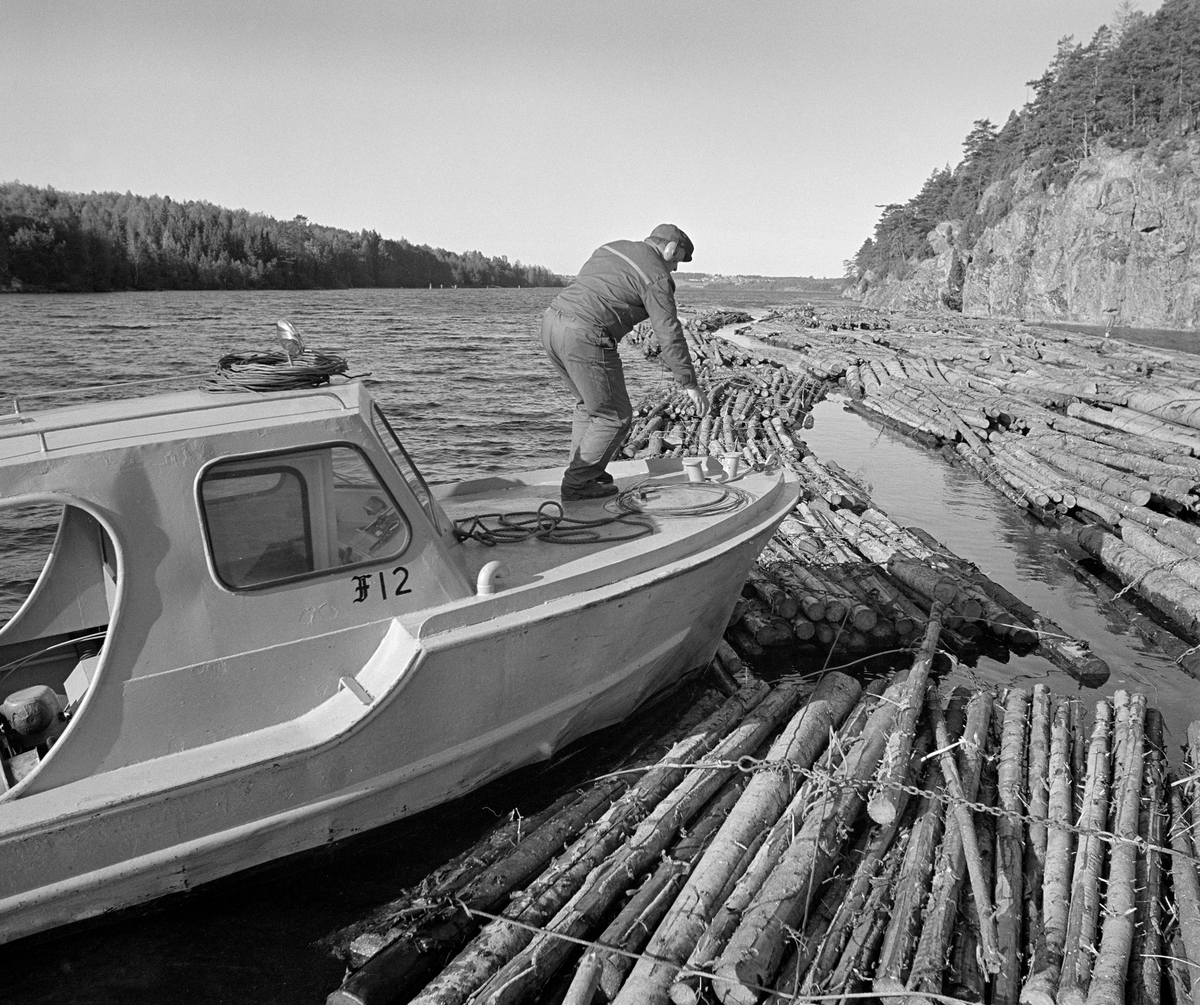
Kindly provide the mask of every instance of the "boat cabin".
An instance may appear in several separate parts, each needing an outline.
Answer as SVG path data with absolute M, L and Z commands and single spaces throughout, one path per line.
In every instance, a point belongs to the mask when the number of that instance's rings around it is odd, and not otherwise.
M 260 395 L 195 391 L 13 415 L 0 422 L 0 522 L 9 540 L 30 555 L 40 536 L 45 562 L 26 582 L 9 582 L 7 593 L 28 593 L 0 629 L 0 790 L 32 791 L 295 718 L 326 699 L 379 646 L 382 625 L 390 618 L 475 594 L 476 586 L 444 512 L 377 405 L 356 381 L 309 390 Z M 105 725 L 60 744 L 83 720 Z

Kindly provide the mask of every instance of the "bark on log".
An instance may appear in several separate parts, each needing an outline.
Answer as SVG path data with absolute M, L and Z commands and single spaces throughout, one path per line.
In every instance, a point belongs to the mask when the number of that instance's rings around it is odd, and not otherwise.
M 922 798 L 918 806 L 911 836 L 897 881 L 889 920 L 876 966 L 873 988 L 877 993 L 903 991 L 913 951 L 920 933 L 921 915 L 929 889 L 930 879 L 945 819 L 944 785 L 939 764 L 935 759 L 928 762 L 925 784 L 928 795 Z M 957 737 L 959 731 L 952 727 L 952 733 Z
M 1132 524 L 1126 523 L 1120 527 L 1120 535 L 1125 544 L 1133 548 L 1151 562 L 1157 568 L 1163 569 L 1182 580 L 1194 589 L 1200 590 L 1200 561 L 1163 542 L 1151 532 Z
M 1026 770 L 1026 731 L 1029 694 L 1022 689 L 1015 688 L 1009 691 L 1005 704 L 998 782 L 999 806 L 1009 814 L 1000 816 L 997 822 L 995 892 L 998 946 L 1002 962 L 993 985 L 993 1002 L 997 1005 L 1016 1005 L 1019 996 L 1021 972 L 1022 922 L 1024 906 L 1024 826 L 1018 817 L 1023 813 Z
M 785 927 L 792 927 L 811 905 L 815 892 L 828 876 L 846 831 L 853 825 L 866 805 L 862 787 L 874 774 L 896 715 L 895 701 L 884 701 L 875 709 L 856 746 L 837 771 L 828 805 L 823 811 L 810 814 L 742 920 L 715 967 L 714 989 L 726 1005 L 757 1002 L 757 993 L 750 989 L 769 985 L 782 959 L 781 936 Z
M 731 766 L 693 768 L 678 786 L 640 823 L 633 835 L 611 854 L 593 862 L 594 868 L 573 892 L 557 890 L 554 897 L 544 899 L 540 912 L 550 920 L 537 922 L 546 930 L 531 937 L 525 932 L 516 953 L 473 994 L 473 1001 L 490 1005 L 512 1005 L 540 988 L 559 968 L 571 951 L 571 944 L 559 936 L 582 937 L 595 928 L 612 904 L 623 895 L 630 882 L 649 868 L 679 832 L 738 769 Z M 767 735 L 775 731 L 794 706 L 797 693 L 786 694 L 783 685 L 760 705 L 754 714 L 712 749 L 712 758 L 719 763 L 733 761 L 754 751 Z M 571 898 L 563 903 L 564 891 Z M 771 700 L 783 692 L 784 698 Z
M 856 741 L 884 689 L 879 682 L 873 682 L 818 763 L 821 774 L 803 784 L 756 852 L 734 888 L 707 926 L 688 958 L 685 969 L 693 973 L 680 978 L 671 986 L 670 995 L 678 1005 L 696 1005 L 702 980 L 695 973 L 705 968 L 718 956 L 740 920 L 742 914 L 752 901 L 782 855 L 811 806 L 827 790 L 821 777 L 837 768 L 846 752 Z
M 741 626 L 748 630 L 759 645 L 765 647 L 784 645 L 794 641 L 794 632 L 789 622 L 772 614 L 763 602 L 755 598 L 748 598 L 747 606 L 743 616 Z
M 1113 782 L 1114 808 L 1112 829 L 1117 839 L 1110 848 L 1105 910 L 1098 956 L 1093 966 L 1087 997 L 1087 1005 L 1121 1005 L 1125 1002 L 1126 978 L 1136 927 L 1136 887 L 1138 822 L 1143 772 L 1145 695 L 1132 694 L 1123 702 L 1119 701 L 1115 732 L 1117 772 Z
M 944 605 L 935 601 L 923 640 L 909 673 L 906 690 L 901 701 L 896 727 L 889 738 L 879 767 L 876 785 L 868 804 L 868 813 L 877 824 L 886 825 L 894 821 L 907 795 L 898 788 L 910 772 L 914 740 L 917 735 L 917 722 L 926 697 L 926 686 L 938 642 Z
M 1105 850 L 1103 841 L 1093 832 L 1106 829 L 1110 784 L 1110 734 L 1112 711 L 1108 700 L 1095 703 L 1095 718 L 1089 750 L 1083 806 L 1079 820 L 1080 827 L 1086 832 L 1080 835 L 1073 876 L 1063 961 L 1056 998 L 1057 1005 L 1079 1005 L 1084 1001 L 1090 981 L 1099 904 L 1099 885 Z
M 1200 879 L 1193 859 L 1195 852 L 1180 790 L 1180 786 L 1172 775 L 1167 775 L 1167 788 L 1170 794 L 1171 814 L 1170 828 L 1171 871 L 1178 925 L 1179 941 L 1185 966 L 1181 968 L 1186 975 L 1192 1002 L 1200 1001 L 1200 937 Z M 1181 956 L 1177 948 L 1174 953 L 1177 957 Z
M 958 592 L 955 582 L 950 578 L 919 562 L 895 557 L 888 563 L 887 572 L 895 579 L 931 600 L 939 600 L 946 604 L 953 604 Z
M 907 812 L 910 801 L 908 794 L 904 793 L 897 815 L 889 822 L 872 830 L 869 844 L 857 866 L 851 883 L 815 957 L 802 987 L 804 993 L 813 994 L 823 987 L 834 987 L 829 978 L 844 957 L 849 944 L 878 883 L 877 875 L 885 858 L 891 855 L 894 842 L 902 842 L 906 848 L 914 814 Z M 933 744 L 932 728 L 926 726 L 914 742 L 910 770 L 903 780 L 906 785 L 916 786 L 924 774 L 923 758 Z M 897 872 L 902 862 L 902 851 L 894 864 Z M 878 937 L 882 939 L 887 918 L 879 928 Z M 895 875 L 887 880 L 889 898 Z
M 766 760 L 778 768 L 757 773 L 690 876 L 648 945 L 648 956 L 656 958 L 639 961 L 628 978 L 621 996 L 640 1003 L 667 1002 L 669 987 L 719 905 L 718 899 L 738 877 L 747 863 L 746 848 L 756 840 L 761 840 L 778 819 L 795 790 L 796 769 L 808 769 L 827 742 L 831 731 L 844 720 L 861 695 L 861 686 L 852 678 L 834 671 L 825 675 L 807 703 L 771 747 Z
M 689 870 L 702 853 L 745 788 L 746 779 L 735 777 L 722 789 L 676 846 L 642 885 L 597 939 L 598 943 L 632 952 L 641 950 L 687 877 Z M 598 984 L 603 986 L 606 979 L 614 989 L 607 997 L 611 998 L 634 962 L 627 956 L 595 949 L 585 954 L 562 1005 L 589 1005 Z
M 1195 431 L 1126 409 L 1118 407 L 1108 410 L 1072 402 L 1066 409 L 1068 416 L 1079 418 L 1115 429 L 1151 437 L 1159 441 L 1181 447 L 1189 453 L 1195 455 L 1199 446 Z
M 789 620 L 799 612 L 799 603 L 792 597 L 761 568 L 756 564 L 749 572 L 747 581 L 761 600 L 767 605 L 771 613 L 777 617 Z
M 1150 561 L 1112 535 L 1097 527 L 1089 526 L 1081 529 L 1077 535 L 1080 545 L 1154 606 L 1192 634 L 1200 633 L 1200 592 L 1167 571 L 1159 569 Z
M 1145 718 L 1145 748 L 1142 801 L 1139 816 L 1139 835 L 1148 845 L 1139 851 L 1137 869 L 1137 925 L 1133 951 L 1133 969 L 1130 980 L 1131 1005 L 1161 1005 L 1163 931 L 1162 898 L 1162 857 L 1158 850 L 1165 842 L 1165 807 L 1163 789 L 1165 774 L 1165 761 L 1162 718 L 1157 709 L 1147 708 Z
M 1051 743 L 1052 697 L 1047 686 L 1040 683 L 1034 686 L 1030 712 L 1029 746 L 1028 753 L 1028 804 L 1026 812 L 1031 819 L 1028 830 L 1024 862 L 1025 916 L 1025 954 L 1030 968 L 1043 956 L 1045 935 L 1041 900 L 1045 876 L 1047 845 L 1047 822 L 1049 810 L 1049 768 Z
M 712 717 L 713 726 L 704 725 L 671 749 L 659 765 L 652 768 L 571 845 L 551 866 L 502 912 L 508 918 L 532 925 L 543 925 L 575 894 L 595 866 L 609 857 L 637 827 L 630 841 L 639 839 L 647 829 L 659 836 L 669 833 L 662 821 L 679 818 L 679 811 L 712 794 L 720 784 L 719 772 L 699 769 L 690 773 L 677 765 L 706 753 L 719 757 L 748 753 L 793 710 L 801 695 L 801 689 L 784 684 L 757 702 L 751 715 L 733 726 L 729 719 L 745 706 L 739 698 L 731 699 Z M 413 1001 L 425 1005 L 461 1003 L 532 939 L 529 931 L 500 921 L 491 921 Z M 761 697 L 761 688 L 747 688 L 746 700 Z
M 875 956 L 887 925 L 888 911 L 896 876 L 912 831 L 905 829 L 897 837 L 893 845 L 888 850 L 871 884 L 868 896 L 861 909 L 852 919 L 854 923 L 840 957 L 821 985 L 833 992 L 856 993 L 866 982 L 866 975 Z M 818 986 L 814 983 L 807 993 L 814 994 Z
M 539 870 L 616 795 L 624 791 L 617 805 L 610 807 L 601 821 L 591 824 L 588 833 L 602 835 L 606 828 L 632 828 L 638 814 L 642 814 L 683 775 L 679 770 L 648 765 L 650 769 L 633 790 L 622 779 L 608 783 L 583 796 L 540 827 L 507 856 L 482 871 L 456 893 L 459 899 L 473 909 L 497 911 L 507 895 Z M 447 952 L 464 943 L 479 927 L 472 917 L 457 910 L 447 918 L 441 916 L 414 929 L 376 954 L 327 999 L 333 1005 L 368 1005 L 415 993 L 437 970 Z M 767 685 L 753 680 L 670 747 L 661 761 L 672 764 L 671 758 L 691 758 L 709 749 L 768 694 Z M 586 846 L 577 839 L 560 859 L 565 869 Z M 530 889 L 538 889 L 539 879 Z
M 980 920 L 981 952 L 987 972 L 995 972 L 999 959 L 991 900 L 980 860 L 974 825 L 967 803 L 974 801 L 978 788 L 982 758 L 991 712 L 991 695 L 980 691 L 968 705 L 968 723 L 960 748 L 962 772 L 950 752 L 950 739 L 938 705 L 933 705 L 935 737 L 951 803 L 951 807 L 918 946 L 906 987 L 913 993 L 941 994 L 943 972 L 964 878 L 964 865 L 969 876 Z

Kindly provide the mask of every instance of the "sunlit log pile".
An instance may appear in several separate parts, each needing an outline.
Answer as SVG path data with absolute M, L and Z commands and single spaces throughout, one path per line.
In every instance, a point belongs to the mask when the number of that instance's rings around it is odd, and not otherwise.
M 834 648 L 848 660 L 908 647 L 923 629 L 935 599 L 952 604 L 943 621 L 943 644 L 962 661 L 972 664 L 983 645 L 1002 657 L 1009 648 L 1025 653 L 1036 647 L 1058 666 L 1093 687 L 1108 679 L 1109 668 L 1078 641 L 920 532 L 901 528 L 871 504 L 867 491 L 833 463 L 823 464 L 808 452 L 800 435 L 804 426 L 812 426 L 811 406 L 826 389 L 821 379 L 787 369 L 777 361 L 708 335 L 717 328 L 740 324 L 746 318 L 724 312 L 689 323 L 687 330 L 700 380 L 711 396 L 712 411 L 699 420 L 684 394 L 664 386 L 640 404 L 623 452 L 627 457 L 698 456 L 736 452 L 751 467 L 777 460 L 790 466 L 803 482 L 805 499 L 766 546 L 748 582 L 729 637 L 743 656 L 762 656 L 763 650 L 794 646 Z
M 1190 1000 L 1188 960 L 1199 960 L 1196 864 L 1186 807 L 1193 790 L 1166 786 L 1160 717 L 1141 694 L 1120 692 L 1089 707 L 1045 688 L 941 692 L 928 673 L 939 637 L 940 605 L 927 624 L 910 668 L 864 689 L 854 678 L 830 670 L 813 684 L 787 678 L 769 688 L 722 651 L 737 687 L 723 705 L 697 724 L 676 728 L 662 757 L 579 788 L 516 831 L 510 821 L 371 919 L 331 939 L 356 967 L 329 1003 L 510 1003 L 552 1001 L 574 1005 L 721 1002 L 728 1005 L 872 991 L 909 1002 L 942 993 L 967 1002 L 1103 1002 Z
M 634 423 L 622 450 L 623 457 L 701 456 L 735 452 L 743 453 L 747 464 L 761 464 L 773 453 L 799 457 L 803 449 L 795 431 L 812 426 L 811 407 L 825 392 L 822 380 L 791 372 L 763 356 L 706 335 L 715 328 L 751 320 L 749 315 L 721 312 L 688 323 L 685 329 L 700 383 L 711 397 L 711 413 L 700 419 L 684 393 L 671 384 L 635 407 Z
M 792 350 L 790 366 L 800 373 L 844 387 L 856 409 L 878 417 L 967 466 L 1015 504 L 1042 521 L 1072 530 L 1086 551 L 1194 638 L 1200 632 L 1200 357 L 1137 346 L 1117 340 L 1007 323 L 893 321 L 886 333 L 814 330 L 775 316 L 741 329 L 771 344 Z

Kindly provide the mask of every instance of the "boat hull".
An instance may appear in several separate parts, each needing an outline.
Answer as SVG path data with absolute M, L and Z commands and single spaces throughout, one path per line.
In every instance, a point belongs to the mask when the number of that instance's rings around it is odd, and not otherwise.
M 98 791 L 89 780 L 11 804 L 0 838 L 0 940 L 8 940 L 187 889 L 231 873 L 350 836 L 456 798 L 514 769 L 545 758 L 582 735 L 621 721 L 646 700 L 711 658 L 750 566 L 794 500 L 794 487 L 780 485 L 770 505 L 728 538 L 681 559 L 617 582 L 567 595 L 535 608 L 424 635 L 392 625 L 373 662 L 331 706 L 290 725 L 287 739 L 269 730 L 113 773 Z M 342 714 L 347 727 L 326 729 L 319 716 Z M 400 680 L 375 696 L 374 681 Z M 310 729 L 313 743 L 296 743 Z M 172 775 L 193 780 L 163 784 Z

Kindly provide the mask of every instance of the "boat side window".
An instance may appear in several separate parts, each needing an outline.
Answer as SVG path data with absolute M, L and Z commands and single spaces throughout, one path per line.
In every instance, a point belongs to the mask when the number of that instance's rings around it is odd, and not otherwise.
M 65 508 L 58 504 L 40 503 L 0 508 L 0 539 L 5 543 L 5 569 L 0 581 L 0 626 L 4 626 L 22 605 L 37 583 L 50 555 Z
M 372 415 L 376 432 L 405 482 L 439 534 L 444 533 L 443 520 L 439 518 L 439 510 L 429 486 L 402 444 L 388 420 L 377 405 L 372 405 Z
M 254 589 L 393 558 L 405 550 L 412 535 L 406 519 L 363 455 L 355 447 L 330 446 L 264 457 L 217 462 L 205 471 L 200 484 L 201 508 L 213 564 L 221 583 L 233 589 Z

